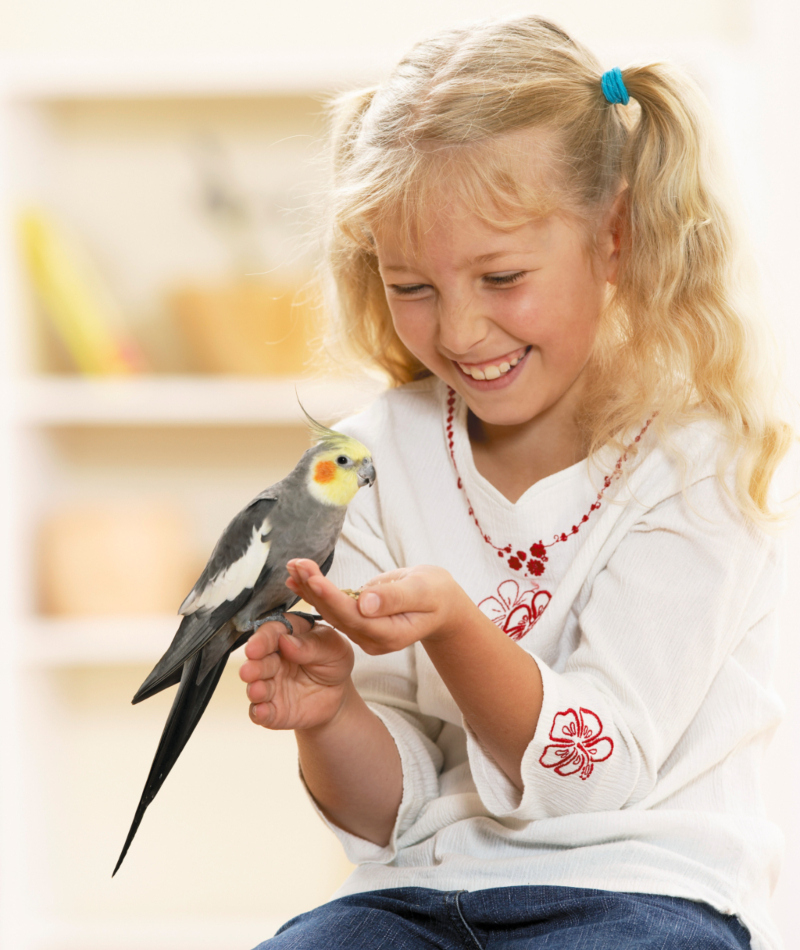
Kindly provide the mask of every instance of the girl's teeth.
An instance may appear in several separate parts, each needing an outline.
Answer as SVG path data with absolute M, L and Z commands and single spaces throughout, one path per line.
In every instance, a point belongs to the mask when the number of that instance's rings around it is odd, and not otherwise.
M 509 361 L 505 361 L 498 365 L 489 365 L 481 369 L 473 366 L 462 364 L 458 364 L 465 373 L 477 380 L 494 380 L 505 374 L 519 362 L 524 354 Z

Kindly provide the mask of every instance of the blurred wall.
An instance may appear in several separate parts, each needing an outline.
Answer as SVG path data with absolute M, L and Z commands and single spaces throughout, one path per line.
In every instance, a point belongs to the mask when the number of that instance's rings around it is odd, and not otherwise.
M 755 7 L 747 0 L 675 0 L 668 4 L 643 3 L 638 0 L 620 0 L 612 5 L 582 0 L 544 0 L 538 3 L 492 3 L 485 0 L 408 0 L 377 3 L 372 0 L 355 0 L 334 4 L 313 0 L 285 4 L 274 0 L 201 0 L 164 3 L 160 0 L 3 0 L 1 7 L 0 51 L 34 53 L 139 51 L 235 51 L 260 53 L 271 50 L 326 50 L 335 47 L 405 48 L 424 34 L 463 20 L 509 13 L 534 12 L 551 17 L 584 38 L 617 40 L 623 37 L 678 41 L 695 36 L 738 43 L 747 40 Z

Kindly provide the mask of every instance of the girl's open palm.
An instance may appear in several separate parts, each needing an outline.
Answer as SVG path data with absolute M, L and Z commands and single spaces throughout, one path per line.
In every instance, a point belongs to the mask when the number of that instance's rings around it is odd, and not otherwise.
M 245 645 L 246 662 L 240 667 L 240 677 L 247 685 L 247 695 L 251 702 L 250 717 L 253 722 L 271 729 L 309 729 L 326 724 L 334 718 L 344 702 L 353 665 L 353 650 L 347 639 L 328 626 L 318 625 L 306 632 L 306 622 L 300 618 L 289 617 L 296 634 L 290 637 L 281 623 L 273 621 L 263 624 Z
M 459 630 L 465 616 L 479 611 L 449 573 L 440 567 L 423 565 L 399 569 L 375 577 L 362 588 L 357 601 L 335 587 L 313 561 L 297 559 L 287 564 L 290 576 L 287 586 L 314 606 L 328 623 L 342 631 L 366 652 L 374 655 L 397 651 L 419 641 L 447 639 Z

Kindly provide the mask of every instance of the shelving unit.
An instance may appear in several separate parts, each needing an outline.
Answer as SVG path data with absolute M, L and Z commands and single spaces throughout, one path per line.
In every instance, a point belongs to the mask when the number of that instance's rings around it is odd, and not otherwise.
M 179 221 L 175 192 L 190 185 L 175 172 L 187 134 L 220 128 L 247 178 L 265 161 L 264 177 L 279 191 L 303 170 L 303 156 L 289 148 L 296 137 L 312 152 L 324 93 L 375 79 L 377 65 L 361 59 L 272 59 L 6 62 L 0 68 L 0 355 L 0 448 L 4 529 L 0 543 L 5 626 L 0 671 L 0 944 L 4 950 L 177 950 L 188 946 L 202 950 L 255 945 L 291 915 L 325 900 L 349 869 L 338 846 L 313 813 L 298 778 L 293 736 L 255 730 L 247 720 L 247 703 L 233 657 L 202 723 L 149 813 L 117 878 L 109 879 L 158 740 L 171 695 L 131 708 L 129 697 L 175 633 L 175 615 L 56 617 L 38 612 L 36 529 L 59 506 L 100 498 L 119 502 L 157 496 L 182 506 L 193 527 L 198 557 L 204 556 L 233 510 L 291 468 L 308 441 L 297 398 L 314 417 L 330 422 L 364 406 L 383 385 L 366 376 L 267 378 L 160 373 L 124 378 L 94 378 L 42 372 L 11 223 L 21 206 L 39 201 L 72 221 L 101 255 L 111 282 L 128 312 L 157 318 L 157 296 L 170 274 L 218 277 L 230 266 L 223 250 L 188 217 Z M 141 178 L 150 177 L 159 228 L 129 191 L 143 186 L 129 174 L 141 167 Z M 265 244 L 274 253 L 278 225 Z
M 144 615 L 137 617 L 114 618 L 98 617 L 63 618 L 41 617 L 33 618 L 25 625 L 22 661 L 29 666 L 42 669 L 120 665 L 154 665 L 164 651 L 164 645 L 169 643 L 177 627 L 176 617 L 168 615 Z
M 380 382 L 365 377 L 357 384 L 328 379 L 259 379 L 173 376 L 125 379 L 39 378 L 26 380 L 20 388 L 21 402 L 20 415 L 26 424 L 43 427 L 109 425 L 144 426 L 250 426 L 254 425 L 291 426 L 303 425 L 299 401 L 314 418 L 334 419 L 343 417 L 367 402 L 381 390 Z

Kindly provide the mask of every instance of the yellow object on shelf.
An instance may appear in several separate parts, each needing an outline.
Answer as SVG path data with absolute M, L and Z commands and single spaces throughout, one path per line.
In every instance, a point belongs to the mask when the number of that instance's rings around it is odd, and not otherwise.
M 308 343 L 311 335 L 312 316 L 310 307 L 302 302 L 298 287 L 264 281 L 243 282 L 214 287 L 192 286 L 177 289 L 168 295 L 168 307 L 184 338 L 194 370 L 200 372 L 251 375 L 300 375 L 309 357 Z
M 142 368 L 142 359 L 137 347 L 125 332 L 119 311 L 92 263 L 76 240 L 43 211 L 31 209 L 19 216 L 19 233 L 24 257 L 34 289 L 46 315 L 79 371 L 88 374 L 127 374 Z

